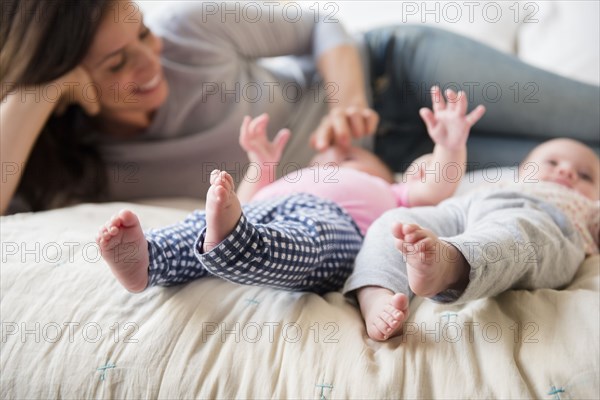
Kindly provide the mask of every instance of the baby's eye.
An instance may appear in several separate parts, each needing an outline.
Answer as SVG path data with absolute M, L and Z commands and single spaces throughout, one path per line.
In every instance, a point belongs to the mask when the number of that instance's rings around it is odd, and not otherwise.
M 578 174 L 580 178 L 586 181 L 591 182 L 592 182 L 592 176 L 587 173 L 583 172 L 579 172 Z
M 546 160 L 546 163 L 552 166 L 557 166 L 558 164 L 556 160 L 552 160 L 552 159 L 550 160 Z

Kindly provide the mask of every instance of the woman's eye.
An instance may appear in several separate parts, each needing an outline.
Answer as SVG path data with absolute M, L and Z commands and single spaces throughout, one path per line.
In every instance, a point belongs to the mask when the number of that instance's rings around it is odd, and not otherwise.
M 122 69 L 126 63 L 127 60 L 125 55 L 123 55 L 121 60 L 122 61 L 117 64 L 111 67 L 110 66 L 110 71 L 114 73 L 115 73 Z
M 127 57 L 124 53 L 121 60 L 122 61 L 117 64 L 109 68 L 112 73 L 116 73 L 124 67 L 127 61 Z M 140 40 L 143 40 L 148 37 L 151 33 L 150 29 L 147 27 L 145 25 L 139 35 Z
M 142 40 L 149 36 L 151 32 L 149 28 L 144 26 L 143 30 L 140 32 L 139 37 Z

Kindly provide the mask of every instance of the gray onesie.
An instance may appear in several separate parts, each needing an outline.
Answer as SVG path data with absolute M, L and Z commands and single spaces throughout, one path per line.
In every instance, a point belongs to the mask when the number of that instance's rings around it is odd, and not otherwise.
M 348 293 L 365 286 L 378 286 L 413 296 L 408 284 L 405 261 L 402 254 L 396 249 L 392 229 L 396 222 L 415 223 L 433 232 L 443 240 L 452 244 L 461 252 L 471 266 L 469 283 L 463 293 L 448 289 L 432 299 L 441 302 L 464 303 L 475 299 L 494 296 L 509 289 L 557 288 L 569 284 L 585 256 L 582 239 L 571 222 L 558 208 L 540 199 L 505 189 L 488 189 L 475 191 L 461 197 L 451 198 L 434 207 L 400 208 L 388 211 L 373 224 L 367 232 L 363 246 L 356 259 L 354 271 L 345 284 L 344 292 Z

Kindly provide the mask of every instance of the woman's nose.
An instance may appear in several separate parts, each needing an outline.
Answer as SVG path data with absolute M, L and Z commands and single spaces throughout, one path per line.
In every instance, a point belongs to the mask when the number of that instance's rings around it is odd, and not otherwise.
M 159 57 L 163 47 L 163 43 L 161 38 L 157 36 L 156 37 L 151 31 L 148 38 L 144 41 L 140 41 L 137 53 L 138 68 L 143 69 L 149 66 L 152 67 L 156 64 L 159 65 L 160 61 Z
M 158 55 L 153 48 L 148 46 L 145 46 L 139 50 L 137 60 L 137 64 L 136 66 L 139 73 L 143 74 L 147 74 L 154 75 L 159 70 L 160 66 L 160 59 Z
M 152 40 L 150 46 L 155 54 L 159 56 L 162 51 L 163 45 L 163 42 L 161 38 L 157 36 L 153 35 L 152 36 Z

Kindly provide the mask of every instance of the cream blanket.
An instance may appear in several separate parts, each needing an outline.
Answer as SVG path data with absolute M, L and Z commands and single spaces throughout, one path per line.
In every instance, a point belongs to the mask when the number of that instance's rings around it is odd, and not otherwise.
M 145 228 L 161 226 L 183 219 L 187 212 L 168 208 L 113 203 L 101 205 L 87 205 L 35 214 L 23 214 L 1 218 L 1 319 L 2 325 L 0 392 L 1 399 L 96 398 L 420 398 L 600 398 L 599 335 L 600 322 L 599 257 L 587 259 L 571 285 L 563 290 L 512 291 L 492 299 L 479 300 L 462 307 L 438 305 L 428 300 L 414 300 L 404 336 L 381 344 L 368 339 L 358 309 L 338 292 L 323 296 L 236 285 L 213 278 L 171 288 L 155 287 L 135 296 L 122 289 L 98 255 L 94 240 L 97 228 L 111 215 L 126 205 L 139 214 Z

